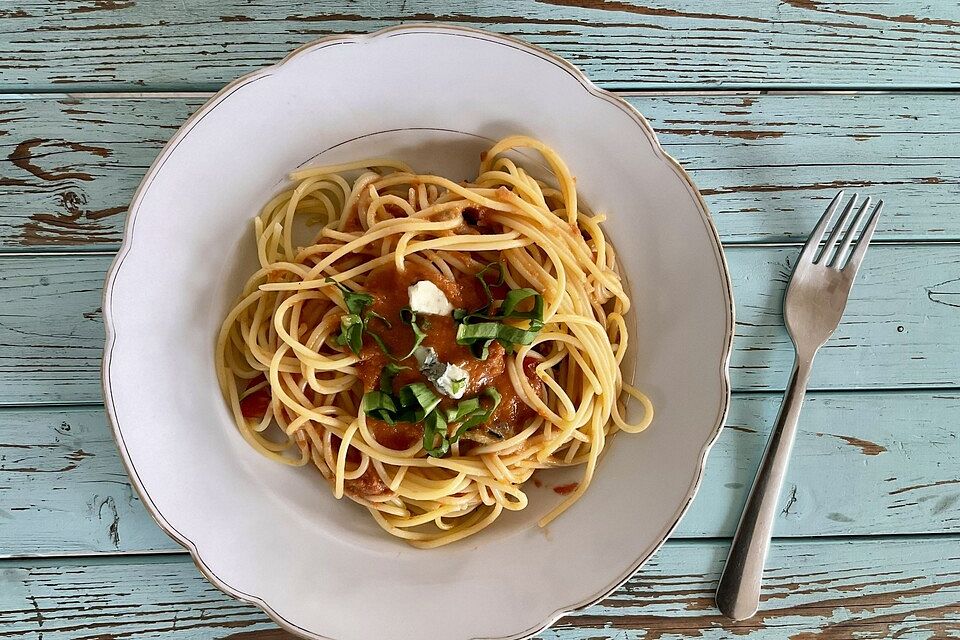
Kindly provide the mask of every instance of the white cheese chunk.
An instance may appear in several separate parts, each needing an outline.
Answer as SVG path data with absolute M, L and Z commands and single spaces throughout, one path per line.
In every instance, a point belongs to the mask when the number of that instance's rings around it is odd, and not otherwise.
M 446 366 L 439 362 L 435 349 L 432 347 L 425 347 L 419 346 L 414 350 L 413 355 L 417 362 L 419 370 L 429 378 L 435 378 L 442 374 L 442 369 Z M 433 376 L 432 374 L 439 365 L 439 368 Z
M 467 371 L 457 365 L 439 361 L 435 350 L 431 347 L 418 347 L 414 352 L 414 357 L 418 363 L 418 368 L 434 385 L 440 392 L 454 399 L 460 399 L 464 394 L 469 383 L 469 375 Z
M 443 292 L 435 284 L 428 280 L 422 280 L 408 287 L 408 293 L 411 310 L 415 313 L 420 313 L 438 315 L 450 315 L 454 309 Z
M 467 371 L 460 367 L 454 364 L 448 364 L 444 372 L 434 383 L 437 389 L 452 398 L 459 399 L 464 395 L 469 381 L 469 375 Z

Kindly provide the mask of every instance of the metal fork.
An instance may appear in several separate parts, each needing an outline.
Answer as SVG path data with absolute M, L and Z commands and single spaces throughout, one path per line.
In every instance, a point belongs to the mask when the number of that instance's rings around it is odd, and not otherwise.
M 735 535 L 716 595 L 717 606 L 724 615 L 737 621 L 753 616 L 758 608 L 762 576 L 782 484 L 785 476 L 814 357 L 819 349 L 836 330 L 847 302 L 848 296 L 875 229 L 883 204 L 879 201 L 857 239 L 857 234 L 870 206 L 870 197 L 865 199 L 853 220 L 849 222 L 858 201 L 856 194 L 848 201 L 821 251 L 818 248 L 843 197 L 841 190 L 832 201 L 802 249 L 785 293 L 783 308 L 784 321 L 795 348 L 795 363 L 779 414 Z

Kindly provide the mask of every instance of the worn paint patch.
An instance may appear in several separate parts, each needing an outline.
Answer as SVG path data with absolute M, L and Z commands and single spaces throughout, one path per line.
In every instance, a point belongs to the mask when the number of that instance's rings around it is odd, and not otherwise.
M 859 449 L 864 455 L 871 456 L 876 456 L 889 450 L 886 447 L 867 440 L 850 436 L 826 433 L 817 433 L 817 437 L 829 436 L 840 440 Z
M 42 166 L 51 159 L 55 159 L 65 152 L 79 152 L 88 153 L 105 159 L 112 154 L 108 148 L 63 140 L 51 140 L 39 138 L 31 138 L 19 143 L 8 156 L 13 165 L 43 181 L 50 182 L 70 180 L 92 181 L 93 177 L 90 173 L 73 169 L 72 165 Z M 74 161 L 79 160 L 71 155 Z

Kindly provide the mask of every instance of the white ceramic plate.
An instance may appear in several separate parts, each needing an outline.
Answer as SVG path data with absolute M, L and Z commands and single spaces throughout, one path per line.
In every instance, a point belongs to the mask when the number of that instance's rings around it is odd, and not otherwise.
M 148 171 L 130 207 L 124 244 L 107 279 L 103 309 L 107 335 L 103 378 L 107 410 L 134 486 L 159 524 L 190 551 L 205 576 L 227 593 L 260 606 L 282 626 L 308 637 L 338 639 L 517 638 L 536 633 L 566 612 L 598 600 L 628 578 L 666 539 L 691 501 L 728 404 L 727 364 L 733 331 L 733 307 L 728 275 L 717 234 L 694 184 L 660 147 L 648 123 L 624 102 L 594 87 L 571 65 L 542 50 L 502 36 L 456 27 L 417 25 L 384 30 L 368 36 L 330 38 L 303 47 L 282 62 L 229 84 L 184 124 Z M 636 305 L 634 349 L 625 367 L 656 405 L 656 420 L 647 433 L 615 437 L 586 496 L 543 531 L 534 522 L 560 499 L 548 485 L 578 477 L 579 469 L 547 478 L 547 487 L 532 490 L 529 509 L 503 515 L 493 526 L 466 541 L 430 551 L 413 549 L 383 533 L 359 505 L 337 500 L 313 468 L 289 469 L 258 456 L 238 435 L 219 392 L 213 365 L 213 344 L 220 322 L 253 264 L 251 219 L 293 168 L 309 163 L 387 155 L 400 157 L 418 169 L 460 179 L 475 175 L 480 149 L 513 132 L 534 135 L 556 148 L 577 176 L 582 198 L 596 210 L 609 212 L 607 231 L 617 249 Z

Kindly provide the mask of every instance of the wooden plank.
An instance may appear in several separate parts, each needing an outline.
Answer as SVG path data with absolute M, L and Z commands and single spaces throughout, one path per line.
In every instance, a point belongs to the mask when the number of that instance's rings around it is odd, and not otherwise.
M 368 31 L 407 21 L 436 21 L 484 28 L 522 38 L 569 58 L 597 82 L 618 87 L 699 87 L 703 86 L 900 87 L 960 86 L 960 11 L 955 3 L 941 2 L 912 7 L 895 3 L 852 6 L 846 3 L 796 0 L 780 3 L 758 3 L 740 0 L 709 7 L 693 0 L 666 0 L 654 6 L 635 0 L 527 0 L 511 3 L 479 3 L 468 0 L 386 1 L 363 0 L 345 7 L 340 3 L 298 1 L 252 5 L 242 0 L 222 0 L 184 4 L 84 0 L 28 1 L 7 1 L 0 17 L 0 60 L 5 60 L 0 90 L 117 90 L 207 88 L 219 86 L 241 74 L 277 60 L 301 44 L 331 34 Z
M 628 99 L 650 119 L 667 149 L 689 169 L 706 198 L 725 243 L 796 241 L 806 235 L 837 188 L 856 190 L 885 198 L 889 206 L 876 235 L 881 240 L 960 240 L 960 155 L 960 118 L 953 95 L 809 95 L 633 96 Z M 0 250 L 113 249 L 119 245 L 127 205 L 144 171 L 181 122 L 204 101 L 203 95 L 149 99 L 45 97 L 0 99 Z
M 955 478 L 960 444 L 953 431 L 960 418 L 960 394 L 929 393 L 815 393 L 808 397 L 775 531 L 776 536 L 856 535 L 960 533 L 960 486 Z M 155 525 L 129 485 L 103 412 L 98 406 L 0 411 L 0 554 L 9 556 L 161 551 L 180 549 Z M 727 426 L 712 451 L 698 496 L 673 538 L 731 537 L 779 405 L 779 398 L 772 395 L 741 394 L 734 397 Z
M 181 550 L 154 522 L 130 485 L 109 426 L 101 407 L 0 411 L 0 554 L 8 556 L 129 551 Z
M 774 530 L 775 536 L 868 535 L 920 533 L 960 533 L 960 481 L 955 477 L 960 450 L 955 424 L 960 423 L 960 394 L 952 392 L 895 393 L 885 392 L 833 393 L 819 392 L 807 396 Z M 725 427 L 709 455 L 707 467 L 697 498 L 677 531 L 676 537 L 732 537 L 781 403 L 779 395 L 736 394 Z
M 906 245 L 873 246 L 865 262 L 838 331 L 820 352 L 810 385 L 812 389 L 874 388 L 951 388 L 960 384 L 960 322 L 960 245 Z M 108 255 L 0 256 L 0 404 L 71 403 L 100 402 L 99 374 L 103 337 L 100 313 L 101 283 L 111 259 Z M 734 390 L 782 390 L 792 366 L 793 351 L 781 320 L 782 291 L 798 250 L 794 248 L 734 247 L 727 250 L 737 304 L 737 333 L 731 367 Z
M 714 607 L 713 596 L 726 551 L 725 542 L 668 543 L 634 578 L 603 602 L 566 617 L 538 636 L 541 640 L 725 638 L 820 640 L 899 638 L 909 640 L 952 637 L 960 627 L 960 560 L 955 537 L 853 542 L 820 540 L 774 543 L 769 557 L 760 614 L 742 623 L 725 620 Z M 96 558 L 71 560 L 0 562 L 0 616 L 5 622 L 2 637 L 16 639 L 53 637 L 69 639 L 148 637 L 169 640 L 199 640 L 214 637 L 235 640 L 289 640 L 256 608 L 230 599 L 209 586 L 185 555 L 161 557 Z
M 39 258 L 0 258 L 0 404 L 17 404 L 75 402 L 102 402 L 99 371 L 104 342 L 101 308 L 102 285 L 111 256 L 58 256 Z

